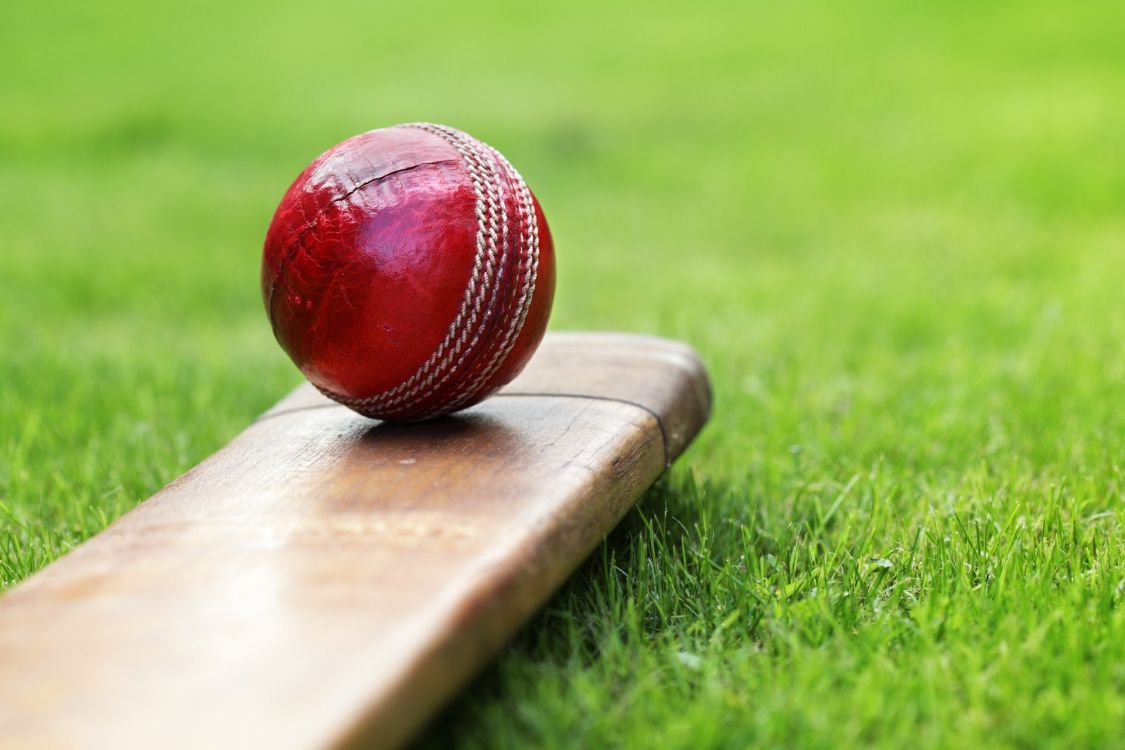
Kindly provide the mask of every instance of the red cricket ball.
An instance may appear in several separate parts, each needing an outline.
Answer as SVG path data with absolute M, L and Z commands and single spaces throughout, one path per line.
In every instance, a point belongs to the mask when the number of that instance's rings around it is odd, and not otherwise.
M 520 373 L 544 335 L 551 307 L 555 277 L 553 245 L 543 210 L 517 171 L 495 149 L 454 128 L 418 122 L 366 132 L 334 146 L 312 162 L 288 189 L 273 218 L 265 239 L 261 280 L 263 297 L 276 338 L 307 378 L 323 393 L 362 414 L 385 420 L 418 420 L 450 413 L 484 399 Z

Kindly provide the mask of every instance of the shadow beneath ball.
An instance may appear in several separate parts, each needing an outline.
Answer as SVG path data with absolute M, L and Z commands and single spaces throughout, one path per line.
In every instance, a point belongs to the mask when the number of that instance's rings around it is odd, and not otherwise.
M 467 411 L 419 422 L 375 422 L 361 434 L 360 441 L 374 449 L 383 449 L 393 446 L 397 449 L 403 445 L 426 449 L 433 452 L 459 451 L 467 440 L 476 445 L 484 443 L 502 446 L 515 438 L 515 430 L 495 415 L 474 410 Z

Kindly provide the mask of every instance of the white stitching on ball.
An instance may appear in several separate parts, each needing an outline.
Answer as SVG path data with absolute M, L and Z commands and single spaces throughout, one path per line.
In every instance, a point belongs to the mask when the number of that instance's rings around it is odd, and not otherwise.
M 539 244 L 538 224 L 533 202 L 528 187 L 520 174 L 503 155 L 493 148 L 485 146 L 499 162 L 516 188 L 518 204 L 524 230 L 519 247 L 522 278 L 514 316 L 510 321 L 500 345 L 487 368 L 477 375 L 473 382 L 465 391 L 443 410 L 454 410 L 477 396 L 480 389 L 492 378 L 511 352 L 529 313 L 538 274 Z

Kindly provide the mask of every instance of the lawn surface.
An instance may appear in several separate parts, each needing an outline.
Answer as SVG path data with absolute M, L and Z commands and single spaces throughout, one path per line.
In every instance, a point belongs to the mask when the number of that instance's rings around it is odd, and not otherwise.
M 698 443 L 423 742 L 434 747 L 842 747 L 1103 746 L 1121 743 L 1125 724 L 1125 346 L 1125 6 L 1119 2 L 769 3 L 508 6 L 405 4 L 198 4 L 36 3 L 14 0 L 0 10 L 0 589 L 32 574 L 220 446 L 300 379 L 270 335 L 256 287 L 261 236 L 287 183 L 320 150 L 363 129 L 420 119 L 456 124 L 505 151 L 541 197 L 555 235 L 561 271 L 552 328 L 648 331 L 692 342 L 712 368 L 717 413 Z

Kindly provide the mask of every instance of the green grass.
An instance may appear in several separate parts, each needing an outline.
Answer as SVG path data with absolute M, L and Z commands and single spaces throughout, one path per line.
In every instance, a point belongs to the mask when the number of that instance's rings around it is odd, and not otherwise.
M 0 10 L 0 587 L 27 577 L 221 445 L 299 379 L 270 335 L 257 292 L 258 251 L 267 221 L 289 180 L 322 148 L 363 129 L 420 118 L 455 124 L 500 147 L 527 176 L 550 216 L 561 268 L 553 328 L 648 331 L 691 341 L 709 362 L 716 389 L 716 416 L 696 445 L 500 659 L 434 726 L 423 742 L 434 747 L 1053 746 L 1119 746 L 1125 723 L 1125 471 L 1125 151 L 1125 7 L 1120 2 L 744 3 L 479 7 L 475 4 L 218 4 L 167 11 L 136 3 L 13 3 Z

